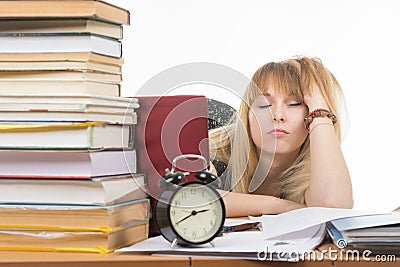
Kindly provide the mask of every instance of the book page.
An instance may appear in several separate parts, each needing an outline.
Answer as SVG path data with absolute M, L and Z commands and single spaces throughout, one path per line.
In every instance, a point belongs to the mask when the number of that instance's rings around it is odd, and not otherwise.
M 272 238 L 281 235 L 305 229 L 317 225 L 322 224 L 335 219 L 355 216 L 373 214 L 381 214 L 385 212 L 362 211 L 349 209 L 330 208 L 314 207 L 308 207 L 306 208 L 299 209 L 273 216 L 268 215 L 259 217 L 252 217 L 252 219 L 261 220 L 262 224 L 263 232 L 265 238 Z
M 325 235 L 325 225 L 317 225 L 304 230 L 280 236 L 272 239 L 266 240 L 261 232 L 257 231 L 245 231 L 229 233 L 214 239 L 215 247 L 211 246 L 209 243 L 193 247 L 183 247 L 179 246 L 172 248 L 170 243 L 161 236 L 154 237 L 128 247 L 117 250 L 116 252 L 132 252 L 149 253 L 159 255 L 190 256 L 225 257 L 259 260 L 272 260 L 295 261 L 299 261 L 303 253 L 310 251 L 321 243 Z

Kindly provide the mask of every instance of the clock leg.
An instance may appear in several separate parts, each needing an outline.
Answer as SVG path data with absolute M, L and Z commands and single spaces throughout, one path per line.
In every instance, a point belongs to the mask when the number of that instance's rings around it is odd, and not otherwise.
M 174 240 L 172 242 L 170 247 L 173 248 L 177 245 L 178 241 L 177 237 L 176 239 L 175 237 Z
M 213 240 L 209 242 L 213 248 L 214 246 L 215 248 L 215 244 Z

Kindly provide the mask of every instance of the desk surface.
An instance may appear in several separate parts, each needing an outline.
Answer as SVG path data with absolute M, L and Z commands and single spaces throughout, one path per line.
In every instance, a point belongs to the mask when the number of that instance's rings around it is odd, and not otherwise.
M 59 252 L 33 252 L 11 251 L 0 251 L 0 266 L 25 267 L 66 267 L 75 266 L 96 267 L 103 266 L 133 267 L 165 266 L 188 267 L 200 267 L 204 266 L 211 267 L 238 267 L 247 266 L 251 267 L 270 266 L 275 266 L 280 267 L 287 266 L 287 262 L 272 262 L 232 259 L 184 257 L 183 258 L 175 257 L 164 257 L 145 255 L 121 254 L 117 253 L 105 254 L 83 253 Z M 330 261 L 325 261 L 321 262 L 300 262 L 292 266 L 300 267 L 313 266 L 331 267 Z
M 190 258 L 166 257 L 159 257 L 147 255 L 115 254 L 117 253 L 106 254 L 86 253 L 62 252 L 36 252 L 14 251 L 0 251 L 0 266 L 27 267 L 27 266 L 40 267 L 58 267 L 83 266 L 87 267 L 104 266 L 133 267 L 131 266 L 140 267 L 157 266 L 186 267 L 190 266 Z

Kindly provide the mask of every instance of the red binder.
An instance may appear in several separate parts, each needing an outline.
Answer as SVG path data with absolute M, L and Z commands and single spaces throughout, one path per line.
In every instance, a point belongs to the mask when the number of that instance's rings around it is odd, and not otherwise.
M 151 197 L 152 209 L 162 190 L 158 186 L 158 181 L 165 173 L 166 168 L 171 169 L 174 158 L 183 154 L 196 154 L 204 157 L 209 163 L 207 104 L 205 96 L 185 95 L 178 96 L 148 96 L 138 97 L 140 108 L 136 110 L 138 114 L 138 120 L 135 133 L 135 146 L 137 153 L 137 165 L 138 172 L 147 174 L 147 180 L 149 193 Z M 187 181 L 196 180 L 193 173 L 204 169 L 203 162 L 198 160 L 183 159 L 176 164 L 177 169 L 190 173 L 183 182 Z M 150 222 L 150 235 L 158 234 L 155 224 L 154 217 Z

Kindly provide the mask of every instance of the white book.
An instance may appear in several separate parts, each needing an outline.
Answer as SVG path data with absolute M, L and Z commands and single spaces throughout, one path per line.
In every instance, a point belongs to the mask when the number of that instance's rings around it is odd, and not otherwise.
M 54 95 L 29 94 L 25 95 L 0 95 L 0 120 L 15 121 L 101 121 L 110 123 L 135 124 L 137 120 L 137 116 L 135 109 L 139 108 L 139 104 L 137 98 L 131 98 L 115 97 L 96 95 L 83 94 L 71 95 Z
M 106 73 L 120 74 L 122 73 L 120 65 L 116 65 L 106 64 L 98 62 L 86 61 L 45 61 L 0 61 L 0 69 L 4 71 L 53 71 L 57 70 L 64 71 L 94 71 Z M 33 55 L 32 53 L 28 55 Z
M 104 112 L 86 111 L 78 110 L 74 111 L 68 110 L 37 110 L 33 109 L 31 110 L 10 110 L 8 111 L 0 110 L 0 118 L 4 121 L 46 121 L 75 122 L 94 121 L 98 121 L 110 123 L 121 124 L 137 124 L 137 115 L 135 112 L 131 113 L 119 112 Z
M 70 151 L 64 150 L 60 151 L 54 150 L 0 150 L 0 178 L 43 178 L 66 179 L 89 179 L 100 176 L 115 175 L 131 173 L 136 173 L 136 150 L 112 151 Z
M 51 103 L 56 104 L 60 103 L 83 104 L 110 105 L 123 105 L 127 107 L 135 108 L 139 107 L 138 99 L 136 98 L 119 97 L 99 95 L 93 94 L 73 94 L 66 93 L 57 95 L 49 94 L 35 94 L 13 95 L 0 94 L 0 103 L 2 108 L 9 104 L 17 103 L 21 104 L 30 103 Z
M 4 71 L 27 71 L 38 70 L 42 71 L 47 70 L 87 70 L 111 73 L 121 74 L 121 67 L 124 61 L 123 58 L 117 58 L 96 54 L 89 52 L 85 52 L 69 53 L 64 53 L 0 53 L 0 69 Z
M 74 71 L 52 70 L 47 71 L 0 71 L 0 80 L 4 82 L 9 81 L 59 81 L 59 82 L 76 80 L 77 81 L 90 81 L 117 84 L 121 82 L 122 78 L 120 74 L 114 74 L 97 72 L 85 71 Z
M 69 35 L 71 34 L 43 35 L 36 35 L 31 35 L 17 36 L 0 36 L 0 53 L 53 53 L 76 52 L 91 52 L 99 54 L 118 58 L 122 57 L 122 48 L 121 44 L 118 40 L 87 34 L 77 34 Z
M 49 204 L 88 205 L 97 205 L 101 206 L 114 204 L 132 200 L 146 198 L 146 176 L 143 174 L 129 174 L 125 175 L 109 176 L 87 180 L 65 179 L 0 179 L 0 203 L 15 204 Z
M 134 125 L 110 124 L 94 121 L 96 122 L 85 122 L 81 123 L 75 122 L 18 122 L 8 123 L 6 122 L 0 123 L 0 149 L 23 149 L 60 150 L 110 150 L 133 149 L 134 143 L 134 133 L 135 129 Z
M 36 81 L 28 81 L 10 80 L 6 81 L 4 80 L 0 80 L 0 95 L 15 95 L 38 94 L 50 94 L 54 95 L 77 94 L 92 94 L 109 96 L 120 97 L 120 84 L 116 84 L 99 82 L 80 80 L 56 81 L 52 80 Z
M 25 103 L 12 103 L 14 102 L 6 103 L 1 103 L 0 112 L 24 111 L 28 112 L 31 111 L 38 112 L 42 111 L 47 112 L 83 112 L 112 113 L 124 113 L 129 114 L 134 112 L 134 108 L 129 105 L 119 104 L 120 103 L 108 104 L 91 104 L 69 103 L 61 103 L 63 102 L 55 103 L 32 103 L 28 101 Z
M 78 18 L 74 19 L 33 19 L 15 20 L 11 19 L 2 21 L 0 31 L 0 35 L 15 34 L 40 33 L 90 33 L 118 39 L 122 39 L 123 35 L 123 29 L 121 25 L 114 24 L 91 19 L 81 19 Z

